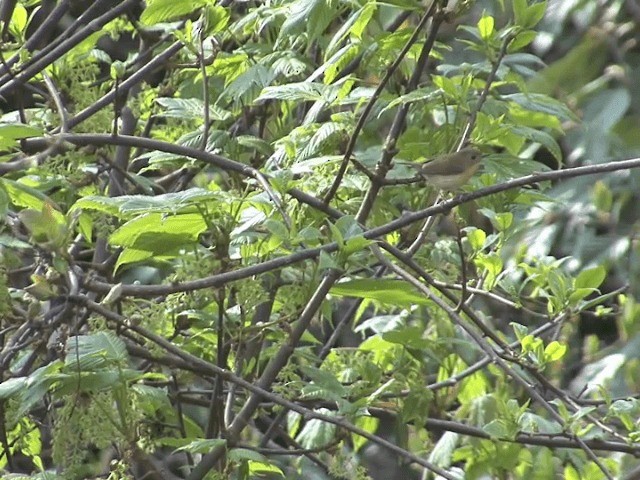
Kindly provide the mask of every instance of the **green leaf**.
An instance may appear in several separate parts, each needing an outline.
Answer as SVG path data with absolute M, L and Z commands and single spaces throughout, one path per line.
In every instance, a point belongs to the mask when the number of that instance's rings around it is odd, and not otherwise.
M 21 221 L 28 230 L 34 241 L 43 244 L 49 242 L 53 247 L 58 248 L 64 245 L 66 239 L 67 233 L 66 219 L 61 213 L 54 209 L 50 203 L 45 203 L 41 210 L 29 209 L 25 209 L 19 212 L 19 217 Z
M 502 271 L 503 265 L 502 259 L 496 253 L 491 253 L 487 254 L 481 254 L 477 255 L 474 261 L 477 266 L 482 269 L 486 275 L 485 284 L 485 288 L 491 290 L 496 282 L 498 277 Z
M 363 250 L 373 243 L 374 241 L 367 239 L 362 235 L 357 236 L 347 239 L 340 251 L 348 256 Z
M 240 135 L 235 138 L 235 141 L 240 145 L 249 149 L 253 149 L 262 154 L 266 156 L 271 156 L 274 152 L 273 148 L 270 143 L 260 138 L 249 135 Z
M 140 16 L 140 22 L 144 25 L 152 25 L 174 19 L 189 14 L 202 7 L 208 4 L 210 0 L 148 0 L 146 3 L 147 6 Z
M 0 124 L 0 138 L 8 141 L 12 143 L 16 140 L 33 137 L 43 136 L 44 132 L 42 129 L 29 125 L 14 123 L 10 124 Z
M 27 377 L 20 377 L 16 378 L 10 378 L 1 383 L 0 384 L 0 399 L 5 400 L 10 398 L 17 393 L 22 391 L 26 389 L 28 382 Z
M 366 27 L 377 7 L 375 3 L 369 2 L 351 14 L 349 18 L 343 22 L 341 26 L 332 37 L 324 52 L 324 57 L 325 61 L 334 54 L 347 35 L 351 34 L 355 36 L 356 38 L 361 39 L 362 33 Z
M 14 4 L 14 10 L 11 19 L 9 28 L 9 32 L 14 36 L 18 38 L 22 41 L 24 38 L 24 32 L 27 25 L 28 19 L 28 13 L 25 7 L 20 3 L 16 3 L 18 4 Z
M 339 269 L 339 265 L 333 257 L 325 251 L 321 251 L 319 257 L 319 261 L 318 266 L 321 272 L 330 269 Z
M 109 238 L 110 244 L 161 254 L 171 253 L 182 247 L 195 243 L 203 232 L 207 229 L 207 225 L 201 214 L 185 214 L 169 215 L 154 213 L 138 217 L 126 223 L 115 231 Z
M 544 357 L 545 361 L 550 362 L 556 361 L 561 359 L 565 354 L 567 350 L 567 346 L 556 341 L 552 341 L 552 342 L 548 344 L 545 348 L 544 353 Z
M 546 0 L 541 2 L 532 4 L 527 8 L 526 13 L 526 19 L 524 23 L 524 28 L 532 28 L 540 22 L 544 15 L 546 10 L 547 4 Z
M 214 439 L 196 439 L 192 440 L 180 438 L 166 438 L 163 442 L 164 445 L 174 446 L 181 444 L 174 452 L 185 451 L 194 454 L 203 454 L 208 453 L 213 450 L 226 445 L 226 440 L 218 438 Z
M 124 248 L 118 257 L 118 259 L 114 268 L 114 271 L 118 272 L 121 266 L 129 264 L 134 263 L 142 262 L 146 260 L 154 257 L 154 253 L 149 251 L 145 251 L 128 248 Z
M 491 390 L 491 386 L 487 380 L 486 376 L 481 372 L 477 372 L 461 380 L 460 389 L 457 396 L 458 399 L 462 405 L 467 405 L 472 403 L 478 398 L 480 398 L 487 394 L 487 392 Z
M 77 372 L 64 375 L 62 374 L 58 375 L 55 391 L 56 395 L 61 396 L 71 394 L 78 391 L 89 392 L 94 392 L 108 390 L 122 384 L 123 380 L 123 372 L 116 370 L 107 370 L 103 369 L 98 371 L 82 371 L 79 376 Z M 105 366 L 92 359 L 88 363 L 86 358 L 78 362 L 71 365 L 71 369 L 77 369 L 86 370 Z M 129 374 L 134 374 L 134 371 L 128 370 Z
M 579 273 L 575 280 L 575 288 L 582 288 L 597 289 L 602 284 L 606 277 L 606 270 L 604 266 L 600 265 L 600 266 L 584 270 Z
M 479 20 L 477 25 L 480 36 L 484 41 L 489 41 L 492 37 L 494 33 L 494 18 L 491 16 L 487 16 L 485 15 Z
M 296 0 L 286 3 L 286 15 L 285 20 L 281 27 L 276 45 L 278 45 L 289 37 L 294 37 L 305 30 L 311 40 L 318 38 L 329 24 L 334 20 L 335 10 L 338 2 L 330 2 L 327 0 Z
M 508 49 L 508 53 L 516 52 L 522 49 L 528 45 L 533 42 L 538 35 L 538 32 L 531 30 L 526 30 L 518 33 L 512 40 L 509 44 Z M 537 62 L 539 61 L 538 57 L 534 57 L 533 60 Z
M 498 231 L 504 231 L 508 229 L 512 225 L 513 221 L 513 214 L 510 212 L 500 212 L 502 213 L 497 213 L 492 221 L 492 223 Z
M 503 439 L 507 437 L 508 430 L 506 426 L 502 420 L 493 420 L 482 427 L 482 430 L 489 435 L 492 439 Z
M 81 359 L 89 357 L 100 357 L 100 363 L 105 362 L 114 363 L 124 363 L 128 362 L 128 355 L 125 344 L 122 339 L 117 336 L 113 333 L 108 331 L 104 331 L 89 335 L 82 335 L 70 338 L 67 343 L 69 350 L 66 357 L 65 365 L 75 367 L 77 359 Z
M 565 465 L 562 477 L 566 480 L 580 480 L 583 478 L 573 465 Z
M 408 326 L 385 332 L 382 336 L 385 341 L 408 348 L 423 350 L 429 350 L 433 345 L 433 340 L 425 338 L 423 337 L 424 331 L 418 327 Z
M 608 41 L 607 34 L 602 30 L 594 30 L 592 34 L 583 36 L 581 42 L 566 53 L 558 60 L 541 71 L 528 83 L 531 91 L 540 93 L 555 94 L 559 91 L 573 93 L 578 91 L 584 86 L 601 75 L 602 68 L 606 63 L 606 56 Z
M 522 431 L 533 434 L 556 435 L 561 434 L 563 431 L 562 425 L 558 424 L 557 422 L 548 420 L 538 415 L 529 412 L 525 412 L 518 421 L 518 423 Z
M 115 61 L 111 64 L 110 71 L 110 75 L 111 79 L 116 80 L 124 78 L 126 71 L 126 63 L 119 61 Z
M 545 113 L 555 117 L 562 121 L 578 121 L 577 117 L 567 106 L 559 101 L 544 94 L 534 93 L 512 93 L 514 94 L 504 95 L 502 99 L 509 101 L 514 102 L 526 110 L 536 112 Z
M 285 478 L 283 471 L 278 467 L 266 461 L 258 461 L 248 460 L 248 472 L 251 476 L 251 478 L 269 476 L 271 479 L 274 474 Z
M 511 321 L 510 325 L 511 325 L 518 340 L 518 341 L 522 343 L 523 339 L 528 335 L 528 329 L 524 326 L 520 324 Z
M 61 361 L 56 361 L 39 368 L 26 377 L 26 389 L 18 392 L 18 408 L 13 413 L 16 418 L 20 418 L 26 413 L 30 411 L 32 407 L 42 400 L 43 397 L 49 392 L 51 385 L 55 383 L 56 377 L 62 366 Z
M 347 239 L 363 235 L 363 229 L 358 223 L 356 219 L 353 215 L 344 215 L 335 221 L 335 226 L 340 232 L 342 238 L 346 240 Z
M 365 431 L 372 434 L 376 432 L 380 422 L 380 420 L 374 417 L 370 416 L 359 416 L 354 422 L 356 426 Z M 350 435 L 353 448 L 356 453 L 365 445 L 369 442 L 369 440 L 359 435 L 351 433 Z
M 512 6 L 516 23 L 518 25 L 524 27 L 527 11 L 527 0 L 512 0 Z
M 377 9 L 377 2 L 367 2 L 364 6 L 359 12 L 360 12 L 356 21 L 353 26 L 350 30 L 351 35 L 352 35 L 359 40 L 362 40 L 364 32 L 366 28 Z
M 344 136 L 345 132 L 345 125 L 340 122 L 326 122 L 319 126 L 313 136 L 307 144 L 302 150 L 298 156 L 297 161 L 301 161 L 315 155 L 320 152 L 322 145 L 328 143 L 333 138 L 339 138 Z
M 0 182 L 1 182 L 12 203 L 17 206 L 22 207 L 31 208 L 35 210 L 41 211 L 46 201 L 48 201 L 48 197 L 39 191 L 22 183 L 0 177 Z
M 208 4 L 204 10 L 205 26 L 206 26 L 205 33 L 209 36 L 225 30 L 229 22 L 230 14 L 229 10 L 221 6 Z
M 225 98 L 232 99 L 236 102 L 240 100 L 245 103 L 250 103 L 258 100 L 256 98 L 265 87 L 268 87 L 273 81 L 276 74 L 272 69 L 260 64 L 250 67 L 241 73 L 230 82 L 220 96 L 220 98 Z
M 486 240 L 486 234 L 483 230 L 476 228 L 471 228 L 466 230 L 466 237 L 470 245 L 474 252 L 478 251 L 484 247 Z
M 25 249 L 32 248 L 30 244 L 6 234 L 0 234 L 0 246 L 8 248 L 19 249 Z
M 579 302 L 587 297 L 592 294 L 597 292 L 597 289 L 589 288 L 575 288 L 569 296 L 568 301 L 571 306 L 576 306 Z

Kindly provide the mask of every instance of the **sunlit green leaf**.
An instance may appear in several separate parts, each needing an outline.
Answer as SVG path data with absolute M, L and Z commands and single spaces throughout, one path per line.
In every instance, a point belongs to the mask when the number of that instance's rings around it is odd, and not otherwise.
M 209 3 L 209 0 L 191 0 L 187 1 L 165 0 L 149 0 L 145 9 L 140 17 L 140 21 L 146 25 L 152 25 L 174 19 L 184 15 L 188 14 Z

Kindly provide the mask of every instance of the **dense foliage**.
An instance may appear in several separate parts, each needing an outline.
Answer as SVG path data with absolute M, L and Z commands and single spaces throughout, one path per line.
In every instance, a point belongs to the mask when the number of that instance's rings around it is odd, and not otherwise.
M 634 299 L 637 281 L 638 159 L 624 160 L 640 152 L 638 31 L 640 7 L 634 0 L 587 1 L 305 0 L 248 1 L 178 0 L 18 0 L 1 5 L 0 124 L 0 464 L 5 478 L 213 479 L 286 478 L 323 479 L 457 478 L 638 478 L 640 313 Z M 483 153 L 482 170 L 457 192 L 438 192 L 414 168 L 423 161 L 472 145 Z

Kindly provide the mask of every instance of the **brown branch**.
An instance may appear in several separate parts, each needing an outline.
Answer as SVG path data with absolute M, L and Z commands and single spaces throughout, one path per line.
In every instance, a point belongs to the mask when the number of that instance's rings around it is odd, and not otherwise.
M 365 231 L 363 237 L 373 240 L 403 228 L 415 222 L 446 212 L 459 205 L 500 192 L 536 183 L 635 168 L 640 168 L 640 158 L 602 164 L 578 167 L 529 175 L 457 196 L 451 199 L 425 209 L 405 215 L 384 225 Z M 127 296 L 150 297 L 173 293 L 190 291 L 220 286 L 230 282 L 239 280 L 271 271 L 303 261 L 318 257 L 321 252 L 331 253 L 338 250 L 338 244 L 334 242 L 322 246 L 308 249 L 241 269 L 192 281 L 167 285 L 122 285 L 122 295 Z M 90 290 L 101 293 L 108 293 L 113 285 L 93 280 L 87 280 L 84 286 Z

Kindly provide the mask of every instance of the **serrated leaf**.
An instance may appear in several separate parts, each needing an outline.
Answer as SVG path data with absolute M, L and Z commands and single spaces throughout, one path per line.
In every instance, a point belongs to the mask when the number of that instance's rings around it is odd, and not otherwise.
M 277 100 L 300 101 L 314 101 L 321 100 L 324 89 L 320 84 L 305 82 L 298 83 L 275 86 L 265 88 L 256 100 L 256 101 L 276 99 Z
M 181 192 L 169 193 L 155 196 L 135 195 L 126 195 L 117 197 L 95 196 L 88 196 L 79 200 L 71 207 L 70 212 L 77 209 L 94 210 L 120 217 L 152 212 L 171 213 L 177 213 L 209 201 L 215 200 L 221 197 L 219 193 L 199 188 L 193 188 Z
M 240 99 L 245 103 L 249 103 L 260 100 L 260 97 L 256 98 L 263 89 L 278 87 L 269 87 L 276 75 L 272 69 L 260 64 L 257 64 L 247 69 L 232 80 L 221 94 L 221 98 L 228 98 L 236 101 Z
M 321 124 L 312 137 L 302 150 L 297 158 L 300 161 L 304 160 L 317 154 L 323 144 L 333 137 L 344 135 L 345 131 L 345 127 L 344 124 L 335 122 L 328 122 Z
M 202 100 L 195 98 L 175 98 L 161 97 L 154 100 L 165 109 L 159 116 L 170 118 L 176 118 L 184 120 L 202 120 L 204 115 L 205 104 Z M 215 105 L 209 105 L 209 115 L 211 120 L 224 121 L 231 117 L 231 113 Z
M 104 365 L 106 362 L 110 364 L 117 363 L 124 363 L 128 362 L 128 354 L 123 340 L 111 332 L 102 331 L 91 335 L 82 335 L 70 338 L 67 342 L 68 352 L 64 363 L 68 366 L 74 367 L 78 361 L 87 361 L 87 365 L 91 365 L 92 368 Z

